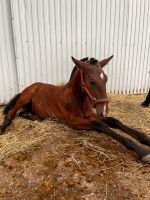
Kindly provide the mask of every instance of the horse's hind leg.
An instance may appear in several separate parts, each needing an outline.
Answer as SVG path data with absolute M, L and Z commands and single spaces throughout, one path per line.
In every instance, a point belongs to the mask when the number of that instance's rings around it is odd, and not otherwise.
M 4 120 L 1 126 L 0 127 L 0 134 L 2 134 L 5 130 L 12 122 L 12 121 L 14 118 L 18 110 L 22 107 L 27 104 L 31 101 L 31 96 L 29 95 L 21 94 L 19 98 L 13 108 L 10 109 L 5 116 Z
M 0 135 L 4 132 L 7 127 L 11 124 L 12 120 L 11 120 L 6 116 L 5 115 L 4 122 L 3 121 L 2 125 L 0 125 Z
M 115 128 L 119 129 L 124 132 L 136 139 L 140 142 L 149 146 L 150 146 L 150 136 L 149 138 L 146 134 L 133 129 L 123 124 L 123 123 L 116 119 L 112 117 L 107 117 L 103 120 L 109 127 L 114 128 Z
M 33 111 L 28 109 L 28 107 L 26 110 L 26 108 L 22 110 L 19 114 L 19 116 L 24 118 L 27 119 L 34 121 L 37 120 L 37 121 L 41 121 L 44 119 L 42 118 L 33 112 L 31 112 Z

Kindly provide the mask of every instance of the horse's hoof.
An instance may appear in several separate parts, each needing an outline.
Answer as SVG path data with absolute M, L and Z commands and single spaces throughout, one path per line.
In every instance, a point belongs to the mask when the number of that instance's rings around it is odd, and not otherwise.
M 145 101 L 141 103 L 141 106 L 145 107 L 149 107 L 150 104 Z
M 142 161 L 150 164 L 150 154 L 146 155 L 141 158 Z

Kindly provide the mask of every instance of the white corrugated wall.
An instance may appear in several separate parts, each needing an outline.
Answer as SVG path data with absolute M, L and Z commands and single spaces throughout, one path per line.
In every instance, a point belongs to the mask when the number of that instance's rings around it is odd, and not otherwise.
M 47 82 L 57 84 L 68 80 L 73 66 L 71 56 L 78 58 L 82 58 L 87 56 L 102 59 L 114 54 L 114 58 L 105 69 L 109 77 L 108 86 L 108 92 L 119 93 L 137 93 L 146 92 L 150 86 L 150 55 L 150 0 L 10 0 L 12 21 L 13 35 L 15 50 L 16 66 L 16 70 L 18 81 L 18 86 L 20 91 L 27 86 L 36 81 Z
M 7 0 L 1 0 L 0 3 L 0 105 L 5 103 L 8 102 L 11 97 L 18 92 L 18 84 L 16 68 L 15 57 L 14 44 L 13 39 L 13 35 L 11 22 L 10 7 L 10 2 Z

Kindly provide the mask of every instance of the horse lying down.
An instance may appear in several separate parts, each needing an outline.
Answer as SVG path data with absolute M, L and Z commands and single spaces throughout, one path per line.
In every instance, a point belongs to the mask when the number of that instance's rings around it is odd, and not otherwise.
M 16 113 L 22 108 L 24 109 L 20 114 L 21 116 L 32 120 L 49 118 L 50 120 L 56 119 L 60 122 L 65 124 L 70 127 L 74 129 L 83 130 L 94 130 L 100 133 L 105 133 L 121 143 L 126 147 L 131 150 L 137 153 L 137 154 L 142 161 L 150 163 L 150 138 L 146 134 L 130 128 L 125 125 L 118 120 L 111 117 L 107 117 L 109 100 L 108 100 L 106 92 L 107 75 L 104 73 L 103 68 L 112 58 L 113 56 L 108 58 L 101 61 L 98 61 L 94 59 L 89 60 L 86 58 L 82 60 L 78 60 L 72 57 L 72 59 L 76 66 L 72 73 L 71 77 L 68 83 L 62 86 L 56 86 L 49 84 L 42 83 L 38 82 L 33 84 L 25 89 L 19 94 L 14 97 L 6 106 L 3 112 L 5 116 L 2 124 L 0 127 L 0 134 L 3 134 L 5 130 L 12 122 L 15 117 Z M 126 136 L 119 134 L 113 130 L 117 128 L 131 136 L 130 138 Z M 96 110 L 96 114 L 93 110 L 93 106 Z

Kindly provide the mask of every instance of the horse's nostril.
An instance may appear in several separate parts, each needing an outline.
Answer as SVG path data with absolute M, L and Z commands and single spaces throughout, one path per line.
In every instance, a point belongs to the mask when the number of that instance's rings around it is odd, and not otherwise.
M 102 118 L 104 116 L 102 112 L 100 115 Z

